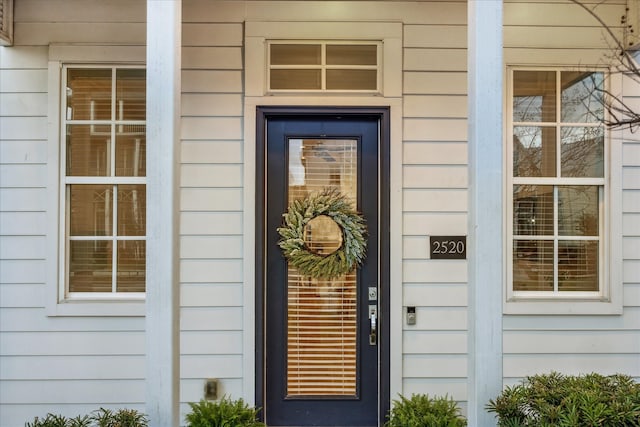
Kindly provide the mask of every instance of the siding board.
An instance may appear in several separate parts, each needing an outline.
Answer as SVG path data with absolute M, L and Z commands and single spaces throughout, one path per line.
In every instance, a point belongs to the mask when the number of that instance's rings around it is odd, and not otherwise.
M 183 164 L 190 163 L 242 163 L 242 143 L 239 141 L 183 141 L 181 145 L 181 159 Z
M 10 356 L 6 357 L 0 357 L 0 379 L 4 381 L 19 380 L 27 380 L 31 381 L 40 380 L 50 381 L 55 380 L 108 380 L 112 379 L 125 380 L 143 380 L 145 375 L 144 356 L 140 355 L 112 356 L 97 355 L 93 356 L 85 356 L 67 355 L 65 356 L 32 356 L 27 358 Z
M 403 167 L 403 188 L 413 188 L 466 189 L 468 185 L 468 172 L 466 166 L 436 166 L 430 165 L 426 166 L 416 165 L 412 165 Z
M 243 290 L 242 285 L 237 283 L 231 284 L 208 284 L 210 283 L 200 284 L 189 283 L 181 285 L 181 305 L 184 307 L 190 307 L 215 306 L 219 307 L 232 306 L 242 306 L 243 300 Z
M 416 234 L 419 235 L 467 235 L 467 213 L 418 212 L 408 212 L 403 214 L 403 234 L 408 235 Z
M 183 47 L 182 52 L 182 63 L 183 69 L 207 69 L 230 70 L 242 70 L 242 50 L 238 47 Z
M 183 236 L 180 240 L 180 251 L 182 259 L 222 259 L 226 258 L 235 259 L 242 257 L 242 236 Z
M 228 24 L 196 23 L 183 23 L 182 28 L 182 42 L 183 46 L 242 46 L 243 42 L 243 26 L 239 23 Z
M 621 331 L 617 330 L 605 331 L 539 331 L 505 331 L 504 335 L 503 344 L 505 354 L 520 354 L 524 353 L 533 354 L 637 354 L 640 344 L 640 335 L 635 331 Z
M 132 355 L 144 355 L 144 332 L 122 332 L 104 331 L 98 332 L 76 331 L 54 332 L 0 332 L 0 347 L 3 355 L 12 356 L 46 356 L 50 355 L 65 356 L 86 356 L 101 355 L 105 356 Z
M 43 212 L 0 212 L 0 235 L 5 236 L 15 235 L 18 236 L 26 236 L 30 235 L 35 236 L 43 236 L 46 232 L 46 214 Z
M 144 22 L 134 23 L 112 22 L 80 22 L 72 23 L 64 22 L 41 23 L 25 23 L 17 22 L 14 26 L 14 39 L 25 45 L 46 45 L 53 41 L 57 43 L 73 43 L 78 41 L 78 34 L 82 34 L 84 43 L 140 44 L 145 42 L 146 36 L 146 26 Z
M 0 93 L 43 93 L 47 91 L 47 71 L 44 69 L 34 69 L 28 70 L 22 69 L 18 70 L 6 69 L 2 69 L 2 65 L 0 65 Z
M 227 331 L 242 330 L 242 307 L 202 307 L 198 308 L 186 308 L 181 311 L 181 325 L 182 331 L 208 331 L 206 330 Z
M 192 164 L 183 164 L 181 168 L 181 185 L 183 188 L 192 187 L 242 187 L 242 176 L 243 170 L 242 165 L 226 164 L 210 164 L 212 165 L 200 164 L 196 165 Z
M 47 145 L 46 141 L 40 141 L 0 140 L 0 163 L 5 165 L 12 164 L 45 164 L 47 160 Z M 0 180 L 0 185 L 3 183 Z
M 242 212 L 195 212 L 182 212 L 180 216 L 180 227 L 182 235 L 242 235 Z
M 47 113 L 47 93 L 2 93 L 0 97 L 0 115 L 7 117 L 34 116 L 45 116 Z
M 467 75 L 466 71 L 452 72 L 410 72 L 404 69 L 403 94 L 439 95 L 437 94 L 448 95 L 467 95 Z
M 214 70 L 186 70 L 182 69 L 182 93 L 242 93 L 242 71 Z
M 47 169 L 46 165 L 6 164 L 1 166 L 0 171 L 0 185 L 5 188 L 27 188 L 46 187 L 47 183 Z
M 438 164 L 447 165 L 467 165 L 468 161 L 467 142 L 450 142 L 446 143 L 432 142 L 405 142 L 403 145 L 403 160 L 404 164 L 415 164 L 434 165 Z
M 20 404 L 24 402 L 30 402 L 38 404 L 56 404 L 61 402 L 71 404 L 92 404 L 96 407 L 107 404 L 131 404 L 144 402 L 145 392 L 145 383 L 141 380 L 129 380 L 119 379 L 117 380 L 104 380 L 97 383 L 93 381 L 73 380 L 38 381 L 37 383 L 32 381 L 6 381 L 0 382 L 0 393 L 3 397 L 3 404 Z M 34 388 L 37 384 L 38 392 L 34 394 Z

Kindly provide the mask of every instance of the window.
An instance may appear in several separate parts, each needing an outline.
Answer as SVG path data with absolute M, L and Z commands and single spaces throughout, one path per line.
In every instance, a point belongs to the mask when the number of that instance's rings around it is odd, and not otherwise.
M 310 42 L 306 43 L 282 42 L 270 42 L 269 47 L 269 89 L 274 92 L 281 91 L 351 91 L 378 92 L 380 87 L 378 70 L 380 53 L 380 47 L 378 43 L 340 43 Z
M 144 68 L 124 67 L 87 67 L 75 66 L 62 66 L 62 88 L 60 169 L 61 245 L 64 299 L 115 299 L 143 297 L 145 290 L 146 210 L 146 77 Z
M 600 71 L 533 70 L 513 69 L 510 74 L 510 101 L 507 158 L 508 185 L 507 189 L 508 229 L 508 301 L 529 300 L 564 300 L 607 301 L 610 297 L 608 282 L 608 207 L 609 190 L 608 142 L 602 122 L 605 112 L 602 93 L 606 76 Z

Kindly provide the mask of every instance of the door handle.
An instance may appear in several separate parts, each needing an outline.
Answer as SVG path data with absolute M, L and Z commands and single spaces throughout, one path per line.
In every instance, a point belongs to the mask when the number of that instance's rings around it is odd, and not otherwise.
M 377 305 L 369 305 L 369 314 L 370 326 L 369 343 L 373 346 L 377 345 Z

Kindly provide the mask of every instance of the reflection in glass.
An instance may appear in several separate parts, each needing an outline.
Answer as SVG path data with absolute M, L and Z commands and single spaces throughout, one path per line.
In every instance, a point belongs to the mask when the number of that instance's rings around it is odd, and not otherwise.
M 276 90 L 321 90 L 321 71 L 318 69 L 270 69 L 270 88 Z
M 67 120 L 111 120 L 111 86 L 112 78 L 110 69 L 68 69 L 67 74 Z
M 66 176 L 106 176 L 110 175 L 110 157 L 111 125 L 67 125 L 66 130 Z
M 513 131 L 513 174 L 517 177 L 551 177 L 556 176 L 556 130 L 554 127 L 516 126 Z
M 123 241 L 118 241 L 117 266 L 118 271 L 116 289 L 117 292 L 145 292 L 145 270 L 146 242 L 139 240 L 125 240 Z
M 554 244 L 552 240 L 514 240 L 513 245 L 513 287 L 514 291 L 554 291 L 554 269 L 553 265 L 554 251 Z
M 556 122 L 556 73 L 553 71 L 514 71 L 513 96 L 513 121 L 518 122 Z
M 598 291 L 598 266 L 599 250 L 597 241 L 588 241 L 562 240 L 558 242 L 558 291 Z
M 604 119 L 603 84 L 603 73 L 599 72 L 568 72 L 566 71 L 561 73 L 561 83 L 562 87 L 561 98 L 561 121 L 565 123 L 595 123 L 600 122 Z
M 118 214 L 117 218 L 118 224 L 118 236 L 144 236 L 146 233 L 146 200 L 145 185 L 117 185 L 118 203 Z
M 375 90 L 377 87 L 377 70 L 364 70 L 342 69 L 330 69 L 326 71 L 326 89 L 331 90 Z
M 513 234 L 522 236 L 526 235 L 547 236 L 553 236 L 554 232 L 553 186 L 547 185 L 514 185 L 513 192 Z
M 144 69 L 120 69 L 116 71 L 116 120 L 137 120 L 144 121 L 146 118 L 146 73 Z
M 604 177 L 604 129 L 601 127 L 561 127 L 561 173 L 563 177 Z
M 599 191 L 598 186 L 558 186 L 558 231 L 560 235 L 567 236 L 598 236 L 599 232 L 599 220 L 598 216 L 599 202 Z
M 300 275 L 295 268 L 288 267 L 287 292 L 287 362 L 286 395 L 290 398 L 317 396 L 330 396 L 353 397 L 357 395 L 357 271 L 332 280 L 313 279 Z M 303 139 L 288 139 L 288 202 L 302 198 L 328 187 L 337 189 L 353 201 L 355 207 L 357 196 L 358 140 Z M 306 230 L 308 239 L 319 243 L 317 250 L 323 256 L 340 247 L 342 235 L 336 235 L 335 222 L 328 218 L 311 222 L 310 230 Z M 317 239 L 319 229 L 335 228 L 333 232 L 325 230 L 321 234 L 328 238 Z
M 308 222 L 304 229 L 304 237 L 305 247 L 312 252 L 319 255 L 330 255 L 341 247 L 343 241 L 341 228 L 332 218 L 326 215 L 319 215 Z
M 69 292 L 112 292 L 112 241 L 105 241 L 99 240 L 85 241 L 69 241 Z
M 117 125 L 118 131 L 116 135 L 116 150 L 115 155 L 116 165 L 116 176 L 146 176 L 146 129 L 145 125 Z
M 373 66 L 377 65 L 377 45 L 350 45 L 343 44 L 339 45 L 326 45 L 326 63 L 329 65 L 369 65 Z
M 321 62 L 321 45 L 317 44 L 272 44 L 270 47 L 270 65 L 319 65 Z
M 68 185 L 68 196 L 70 200 L 70 236 L 107 236 L 112 234 L 113 187 L 109 185 L 77 185 Z

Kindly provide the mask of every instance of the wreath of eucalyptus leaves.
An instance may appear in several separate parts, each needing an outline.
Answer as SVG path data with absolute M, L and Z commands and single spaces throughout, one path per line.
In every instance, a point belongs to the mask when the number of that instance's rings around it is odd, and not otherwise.
M 294 200 L 283 215 L 284 225 L 277 230 L 281 237 L 278 243 L 290 265 L 298 270 L 301 275 L 319 279 L 331 279 L 349 273 L 363 262 L 366 255 L 366 224 L 364 218 L 356 211 L 352 207 L 347 197 L 334 188 L 326 188 L 319 192 L 313 193 L 304 199 Z M 305 226 L 313 219 L 321 215 L 325 215 L 331 218 L 340 228 L 342 235 L 342 244 L 338 249 L 329 254 L 319 254 L 309 249 L 305 243 L 304 236 Z

